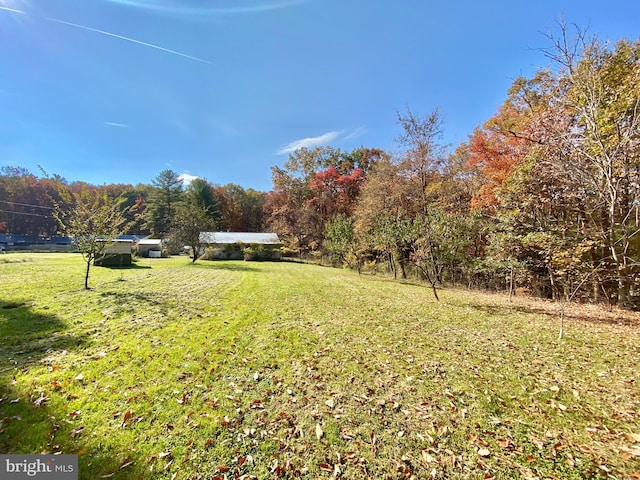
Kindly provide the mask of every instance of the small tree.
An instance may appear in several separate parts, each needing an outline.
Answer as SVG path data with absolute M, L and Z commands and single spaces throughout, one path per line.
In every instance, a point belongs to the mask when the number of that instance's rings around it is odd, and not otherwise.
M 121 198 L 113 199 L 108 196 L 106 191 L 83 189 L 77 194 L 66 190 L 63 196 L 66 203 L 72 207 L 63 209 L 57 202 L 55 206 L 54 215 L 60 225 L 63 233 L 71 238 L 82 255 L 86 264 L 85 279 L 85 289 L 89 289 L 89 276 L 91 266 L 95 259 L 101 257 L 113 242 L 115 238 L 128 230 L 135 222 L 127 219 L 128 208 L 123 210 L 121 206 L 125 199 Z
M 187 192 L 185 200 L 177 209 L 173 224 L 171 236 L 173 240 L 189 246 L 192 251 L 192 262 L 196 261 L 202 246 L 201 239 L 201 232 L 215 230 L 217 225 L 216 220 L 219 216 L 213 196 L 203 195 L 203 192 L 207 192 L 206 185 L 210 189 L 206 181 L 202 180 L 192 184 Z
M 342 263 L 350 268 L 357 268 L 358 272 L 361 272 L 362 261 L 364 257 L 364 252 L 358 244 L 354 230 L 354 218 L 340 214 L 330 220 L 325 226 L 323 246 L 330 253 L 339 259 Z

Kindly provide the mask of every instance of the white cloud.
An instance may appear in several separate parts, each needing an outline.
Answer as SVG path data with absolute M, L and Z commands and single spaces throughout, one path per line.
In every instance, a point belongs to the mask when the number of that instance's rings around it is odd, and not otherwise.
M 181 174 L 178 177 L 182 182 L 184 186 L 188 186 L 191 182 L 200 177 L 192 175 L 186 172 Z
M 186 6 L 182 4 L 189 2 L 171 1 L 129 0 L 107 0 L 112 2 L 126 5 L 131 7 L 149 9 L 172 14 L 193 15 L 203 16 L 204 15 L 222 15 L 265 12 L 300 5 L 308 2 L 311 0 L 292 0 L 274 1 L 236 2 L 244 5 L 231 7 L 209 6 L 204 5 L 200 6 Z M 223 2 L 206 2 L 202 1 L 199 3 L 225 3 Z M 235 2 L 226 2 L 232 4 Z
M 358 127 L 350 133 L 344 137 L 345 140 L 349 140 L 357 138 L 361 136 L 366 133 L 366 129 L 363 127 Z
M 128 125 L 114 122 L 111 122 L 105 121 L 104 124 L 105 125 L 113 127 L 126 128 L 128 127 Z
M 340 131 L 333 131 L 324 134 L 317 137 L 311 137 L 295 140 L 279 150 L 277 153 L 282 154 L 292 153 L 296 150 L 304 147 L 305 148 L 313 147 L 321 145 L 325 145 L 339 137 L 341 133 Z

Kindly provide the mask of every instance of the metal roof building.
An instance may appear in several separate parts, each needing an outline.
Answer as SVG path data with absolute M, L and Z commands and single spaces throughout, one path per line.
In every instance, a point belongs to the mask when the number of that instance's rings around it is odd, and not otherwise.
M 282 243 L 277 234 L 273 233 L 236 232 L 202 232 L 200 235 L 200 239 L 201 243 L 216 245 L 220 245 L 240 243 L 247 244 L 277 245 Z

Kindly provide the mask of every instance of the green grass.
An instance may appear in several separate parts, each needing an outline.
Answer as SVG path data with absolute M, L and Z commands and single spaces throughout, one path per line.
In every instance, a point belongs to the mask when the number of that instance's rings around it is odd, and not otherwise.
M 83 290 L 83 264 L 78 255 L 6 254 L 0 263 L 0 453 L 62 452 L 80 454 L 80 478 L 164 478 L 169 479 L 250 478 L 629 478 L 640 469 L 640 391 L 638 375 L 640 324 L 636 315 L 575 308 L 564 341 L 557 340 L 559 324 L 552 304 L 531 301 L 506 302 L 503 296 L 452 290 L 441 291 L 442 304 L 436 303 L 427 288 L 339 270 L 294 263 L 190 262 L 185 258 L 141 260 L 131 269 L 92 268 L 89 291 Z

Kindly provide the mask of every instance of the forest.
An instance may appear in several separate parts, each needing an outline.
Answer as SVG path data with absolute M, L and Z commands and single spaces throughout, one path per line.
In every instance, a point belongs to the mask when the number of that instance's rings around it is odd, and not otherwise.
M 626 308 L 640 307 L 640 41 L 621 40 L 611 45 L 583 32 L 564 29 L 556 36 L 549 36 L 550 47 L 544 52 L 550 63 L 530 77 L 516 78 L 498 111 L 459 145 L 444 144 L 445 114 L 437 109 L 421 114 L 407 106 L 397 112 L 399 134 L 394 152 L 363 146 L 348 152 L 329 146 L 295 150 L 283 166 L 272 166 L 273 190 L 264 193 L 233 184 L 221 186 L 201 178 L 183 186 L 176 171 L 161 171 L 149 184 L 97 186 L 44 173 L 37 175 L 19 167 L 3 166 L 0 172 L 0 233 L 56 236 L 61 228 L 53 212 L 73 208 L 73 202 L 82 194 L 98 195 L 104 202 L 116 202 L 130 221 L 127 232 L 162 237 L 169 235 L 180 214 L 187 217 L 193 209 L 179 209 L 189 195 L 200 200 L 219 231 L 274 231 L 284 240 L 287 254 L 325 261 L 367 272 L 387 271 L 399 278 L 421 278 L 436 293 L 441 284 L 519 292 L 551 299 L 601 302 Z

